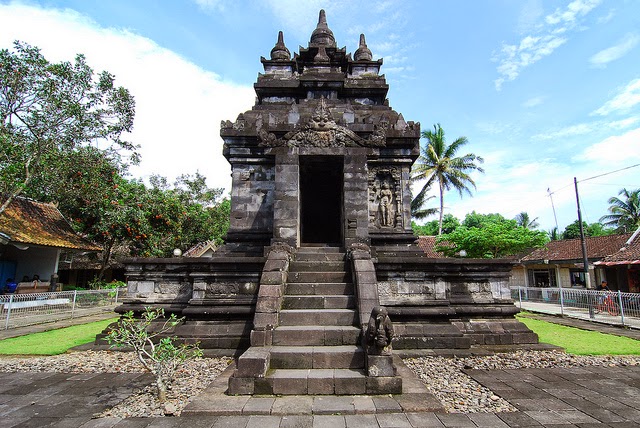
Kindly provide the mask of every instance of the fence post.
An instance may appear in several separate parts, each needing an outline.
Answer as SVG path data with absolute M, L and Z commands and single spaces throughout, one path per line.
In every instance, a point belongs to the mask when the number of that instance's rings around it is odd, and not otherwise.
M 522 287 L 520 286 L 518 286 L 519 301 L 520 309 L 522 309 Z
M 74 290 L 74 293 L 72 307 L 72 312 L 71 316 L 72 320 L 74 318 L 76 302 L 77 294 L 77 290 Z
M 10 297 L 8 304 L 7 315 L 5 323 L 5 330 L 7 330 L 8 329 L 10 316 L 14 295 L 12 294 Z
M 617 293 L 618 297 L 618 301 L 620 309 L 621 322 L 623 326 L 625 325 L 624 314 L 624 308 L 622 300 L 622 294 L 620 290 L 618 290 Z
M 118 303 L 119 287 L 116 287 L 115 302 L 113 303 L 117 304 Z
M 563 295 L 563 289 L 560 285 L 559 287 L 560 299 L 560 303 L 561 315 L 564 316 L 564 307 L 563 302 L 564 304 Z

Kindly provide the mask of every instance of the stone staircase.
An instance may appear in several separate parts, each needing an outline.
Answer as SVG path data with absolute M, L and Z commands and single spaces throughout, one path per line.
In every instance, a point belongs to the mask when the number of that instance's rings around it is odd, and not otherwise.
M 360 345 L 360 331 L 350 267 L 343 252 L 337 247 L 303 247 L 298 250 L 295 261 L 291 261 L 278 326 L 272 331 L 272 346 L 252 347 L 238 359 L 238 369 L 230 381 L 229 392 L 233 394 L 318 395 L 348 395 L 394 393 L 401 393 L 401 377 L 391 384 L 387 382 L 381 387 L 379 379 L 366 376 L 366 358 L 364 349 Z M 253 383 L 244 375 L 263 370 L 264 376 L 253 377 Z

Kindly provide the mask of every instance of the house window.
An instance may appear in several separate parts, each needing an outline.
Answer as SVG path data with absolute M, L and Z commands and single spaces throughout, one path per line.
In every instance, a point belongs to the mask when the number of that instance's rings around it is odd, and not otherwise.
M 580 270 L 570 270 L 570 274 L 571 284 L 572 287 L 585 287 L 585 276 L 584 271 Z
M 528 270 L 529 284 L 534 287 L 556 287 L 556 280 L 553 268 L 544 270 L 540 269 L 534 269 L 532 270 Z

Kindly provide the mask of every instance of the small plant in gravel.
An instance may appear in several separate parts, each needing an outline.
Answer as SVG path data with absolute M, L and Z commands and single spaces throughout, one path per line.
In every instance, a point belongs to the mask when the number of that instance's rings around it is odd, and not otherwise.
M 115 327 L 111 328 L 106 338 L 111 347 L 128 347 L 132 348 L 143 367 L 155 376 L 158 400 L 163 404 L 167 398 L 167 390 L 177 369 L 188 360 L 203 356 L 202 351 L 197 343 L 193 345 L 183 344 L 175 345 L 176 337 L 161 337 L 169 332 L 184 319 L 178 318 L 172 313 L 170 317 L 165 318 L 163 309 L 146 308 L 139 318 L 135 318 L 133 312 L 129 311 L 120 318 Z M 164 322 L 155 322 L 164 318 Z

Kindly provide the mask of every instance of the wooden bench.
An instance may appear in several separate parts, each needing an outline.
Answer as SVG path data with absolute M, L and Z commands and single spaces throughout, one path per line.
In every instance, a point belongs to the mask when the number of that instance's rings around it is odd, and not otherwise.
M 16 289 L 15 294 L 40 293 L 44 293 L 49 292 L 49 288 L 50 284 L 49 282 L 38 282 L 37 285 L 34 285 L 34 282 L 20 282 Z M 56 291 L 61 291 L 61 284 L 58 284 Z

